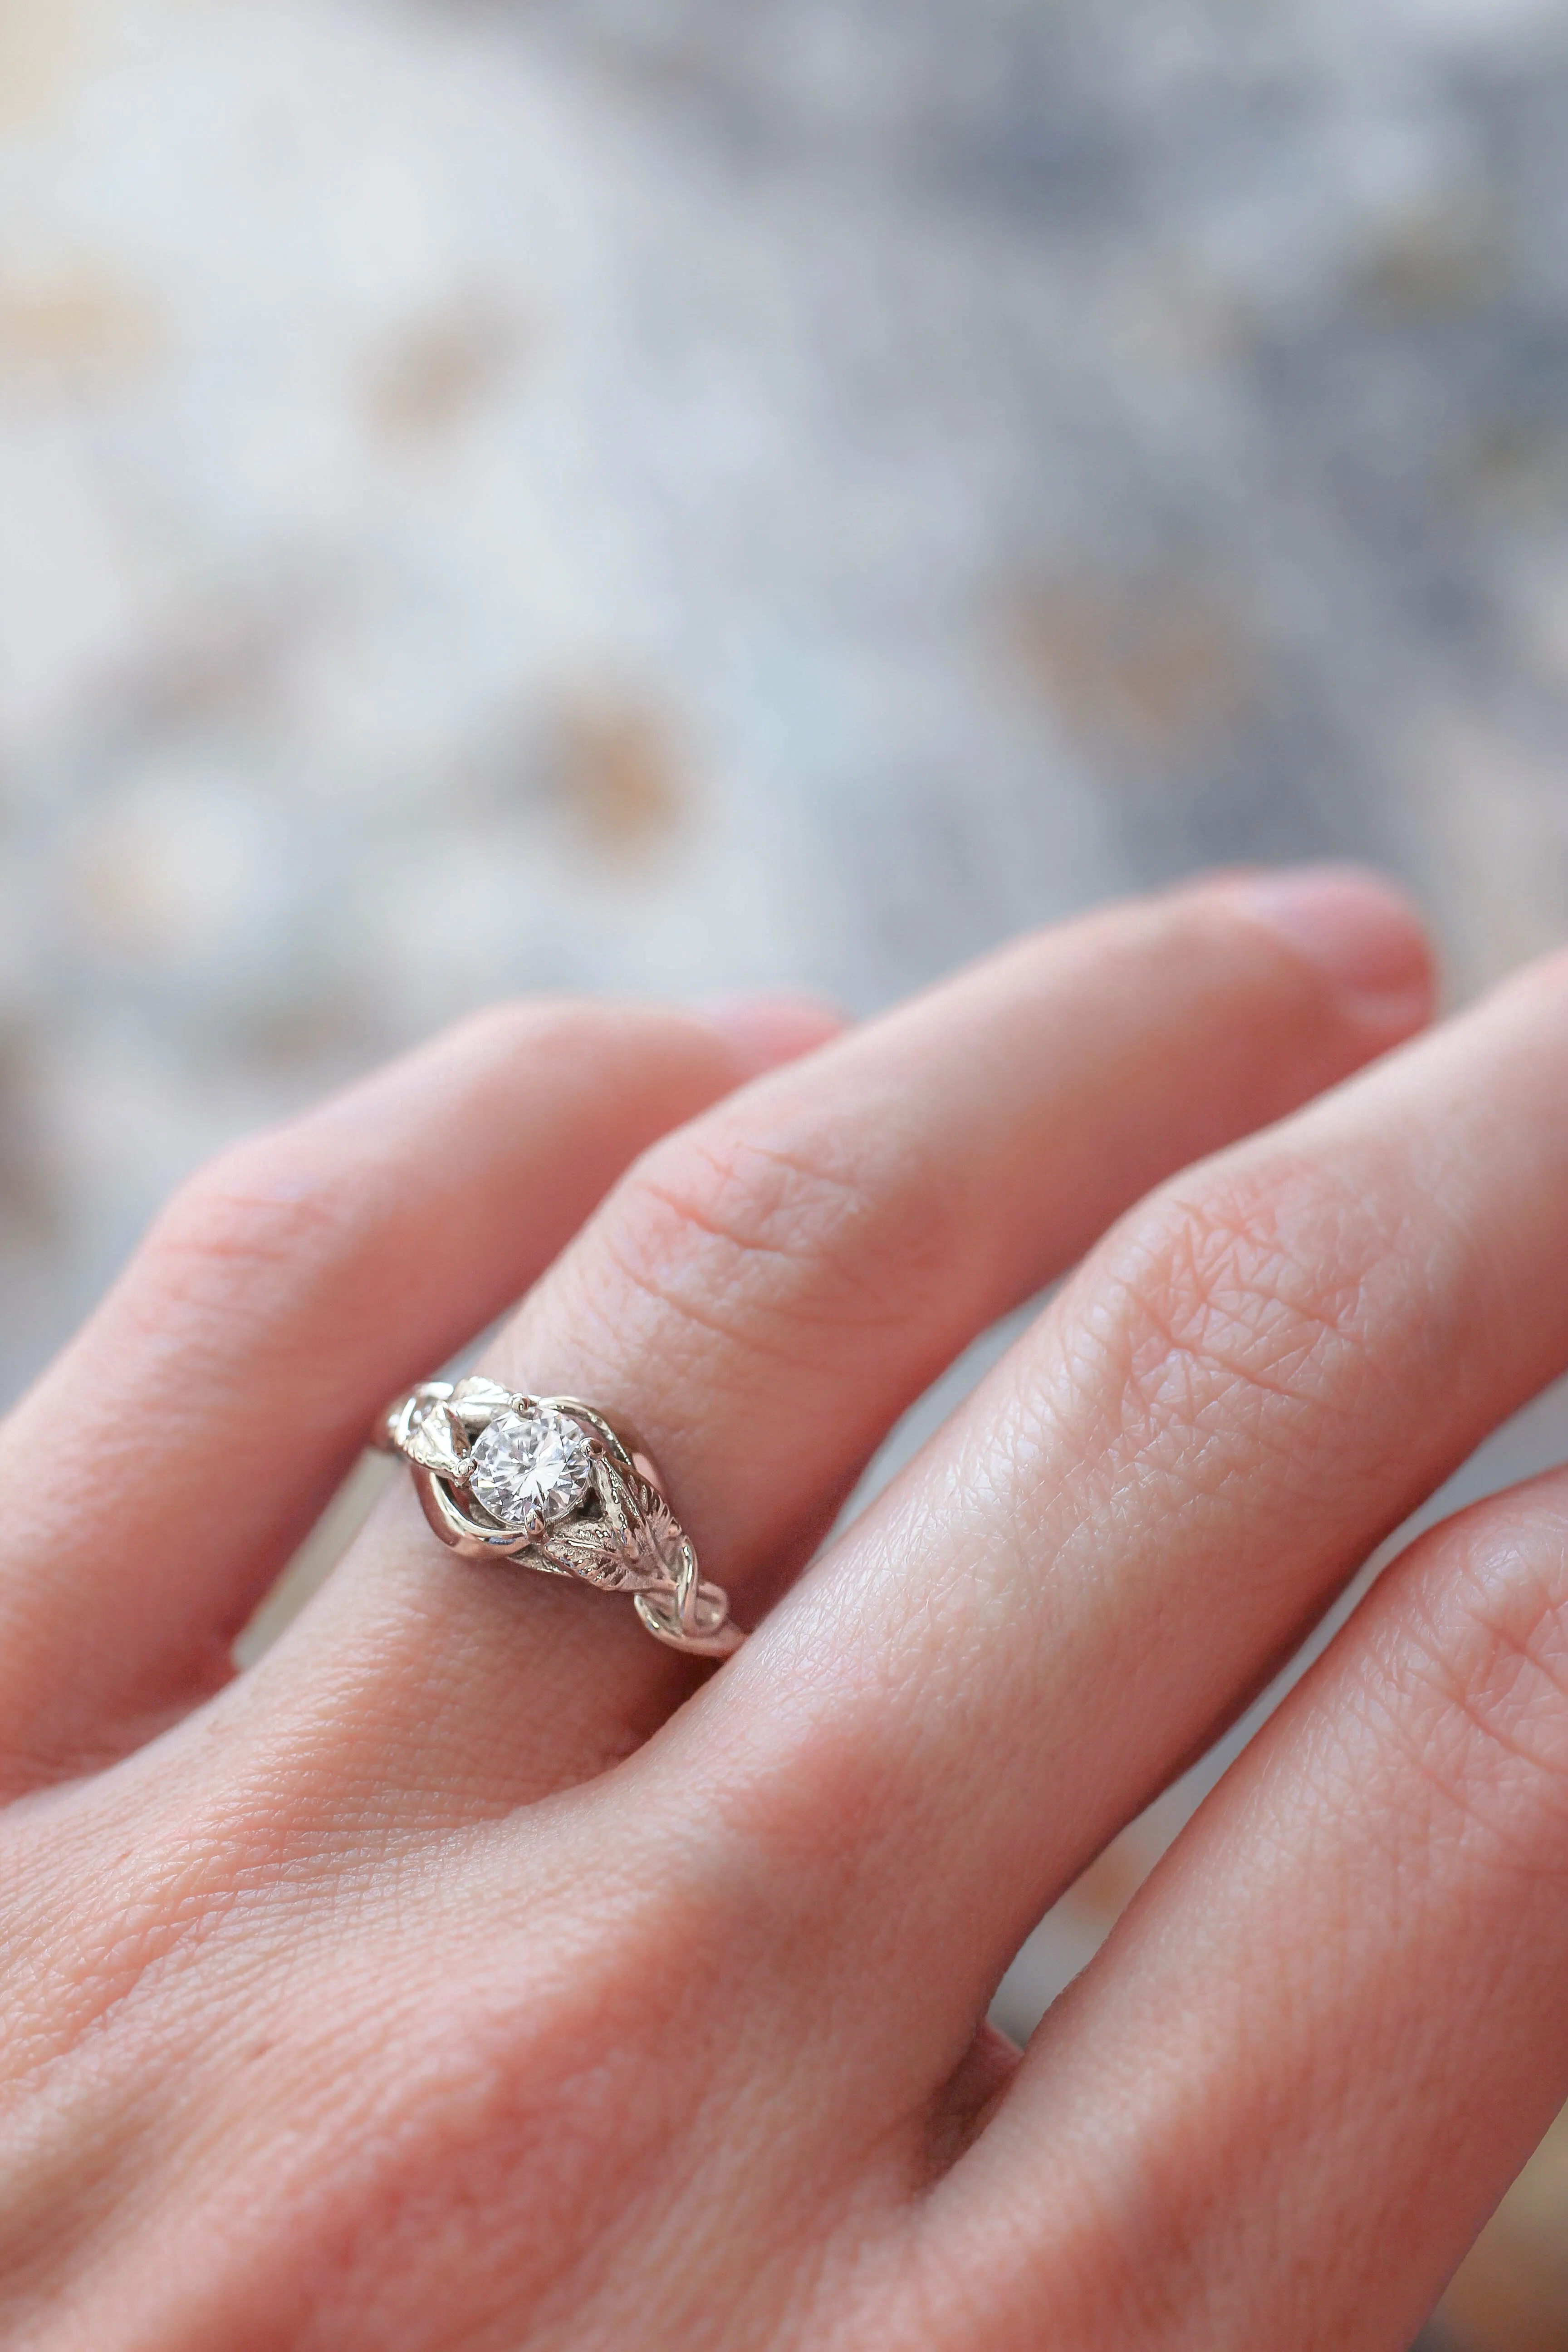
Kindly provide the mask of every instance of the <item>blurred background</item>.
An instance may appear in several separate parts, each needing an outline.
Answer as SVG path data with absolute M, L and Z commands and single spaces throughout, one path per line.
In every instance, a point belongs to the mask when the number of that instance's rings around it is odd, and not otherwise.
M 1568 927 L 1568 0 L 0 0 L 0 1398 L 12 1395 L 100 1290 L 164 1191 L 205 1151 L 485 999 L 533 988 L 700 996 L 803 982 L 863 1013 L 1018 928 L 1212 859 L 1371 856 L 1407 877 L 1433 909 L 1460 998 Z M 1439 2324 L 1450 2352 L 1561 2352 L 1568 2344 L 1568 2130 L 1548 2144 L 1461 2277 Z M 1215 1767 L 1123 1838 L 1035 1939 L 1000 2003 L 1017 2030 L 1086 1958 Z M 1465 1492 L 1568 1452 L 1568 1404 L 1551 1397 L 1485 1452 Z

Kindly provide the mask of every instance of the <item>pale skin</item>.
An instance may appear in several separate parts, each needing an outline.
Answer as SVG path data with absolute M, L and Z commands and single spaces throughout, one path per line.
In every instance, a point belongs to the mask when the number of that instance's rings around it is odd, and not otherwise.
M 994 1986 L 1034 1922 L 1102 1847 L 1232 1717 L 1359 1564 L 1495 1424 L 1568 1367 L 1568 958 L 1548 961 L 1429 1034 L 1431 965 L 1415 918 L 1374 881 L 1331 874 L 1286 883 L 1231 876 L 1031 940 L 847 1034 L 804 1004 L 720 1017 L 548 1005 L 490 1013 L 194 1179 L 89 1327 L 0 1429 L 0 2342 L 37 2352 L 1402 2352 L 1568 2087 L 1568 1475 L 1489 1501 L 1407 1550 L 1232 1770 L 1026 2053 L 984 2024 Z M 444 1551 L 401 1477 L 329 1584 L 257 1668 L 232 1678 L 228 1647 L 386 1402 L 521 1298 L 481 1363 L 513 1387 L 584 1394 L 637 1431 L 752 1640 L 718 1671 L 659 1649 L 622 1599 Z M 841 1501 L 899 1412 L 979 1330 L 1067 1273 L 1022 1339 L 911 1465 L 823 1551 Z

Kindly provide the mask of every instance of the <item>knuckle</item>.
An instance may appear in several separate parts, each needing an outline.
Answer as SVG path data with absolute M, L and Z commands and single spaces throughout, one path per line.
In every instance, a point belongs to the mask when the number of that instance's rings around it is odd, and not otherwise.
M 616 1273 L 679 1317 L 764 1351 L 797 1359 L 812 1353 L 823 1329 L 880 1328 L 902 1318 L 926 1269 L 944 1258 L 941 1214 L 921 1215 L 912 1188 L 871 1139 L 822 1132 L 770 1139 L 723 1118 L 656 1148 L 625 1180 L 612 1206 L 607 1234 Z
M 1338 1442 L 1364 1401 L 1373 1333 L 1387 1338 L 1391 1317 L 1414 1328 L 1418 1301 L 1398 1235 L 1362 1192 L 1316 1163 L 1274 1159 L 1245 1168 L 1210 1171 L 1200 1186 L 1166 1192 L 1133 1225 L 1110 1267 L 1110 1316 L 1119 1359 L 1118 1394 L 1130 1439 L 1141 1445 L 1169 1437 L 1223 1457 L 1225 1446 L 1245 1442 L 1248 1470 L 1255 1472 L 1259 1453 L 1307 1459 L 1327 1440 Z
M 335 1255 L 365 1203 L 359 1187 L 336 1180 L 321 1164 L 295 1166 L 284 1134 L 249 1139 L 223 1152 L 188 1177 L 162 1213 L 142 1244 L 140 1271 L 150 1277 L 161 1309 L 175 1304 L 227 1306 L 258 1292 L 292 1294 L 314 1282 L 322 1265 Z
M 440 2064 L 381 2074 L 389 2126 L 368 2146 L 345 2149 L 344 2192 L 359 2211 L 393 2215 L 525 2204 L 534 2220 L 527 2256 L 534 2294 L 601 2259 L 605 2236 L 635 2197 L 678 2204 L 680 2152 L 711 2091 L 699 2070 L 669 2068 L 664 2054 L 700 2035 L 713 1996 L 700 1969 L 679 1967 L 689 1946 L 666 1904 L 656 1940 L 639 1919 L 621 1920 L 624 1941 L 584 1958 L 580 1932 L 568 1938 L 567 1962 L 532 1938 L 501 1937 L 494 1963 L 475 1969 L 458 1987 L 414 1963 L 405 2009 L 420 2047 L 440 2042 Z M 364 2019 L 373 2051 L 384 2031 Z
M 1401 1619 L 1383 1713 L 1398 1729 L 1400 1748 L 1442 1801 L 1518 1868 L 1563 1877 L 1563 1829 L 1568 1819 L 1568 1507 L 1533 1501 L 1521 1511 L 1517 1498 L 1500 1512 L 1486 1506 L 1480 1526 L 1452 1530 Z M 1461 1547 L 1457 1565 L 1449 1547 L 1456 1535 Z

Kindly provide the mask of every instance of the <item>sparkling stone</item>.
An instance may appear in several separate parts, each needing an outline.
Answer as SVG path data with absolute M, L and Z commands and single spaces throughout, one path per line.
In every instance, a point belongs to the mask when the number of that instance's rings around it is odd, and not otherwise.
M 535 1409 L 521 1414 L 512 1412 L 499 1412 L 477 1439 L 472 1449 L 469 1489 L 486 1511 L 504 1528 L 522 1529 L 536 1513 L 550 1523 L 569 1516 L 584 1501 L 591 1483 L 590 1442 L 577 1424 L 550 1409 Z

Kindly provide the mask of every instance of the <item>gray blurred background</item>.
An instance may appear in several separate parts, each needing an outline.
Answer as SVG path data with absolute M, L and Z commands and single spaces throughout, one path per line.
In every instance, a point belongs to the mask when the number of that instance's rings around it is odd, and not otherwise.
M 1369 856 L 1410 879 L 1433 908 L 1459 996 L 1564 932 L 1568 887 L 1568 7 L 1551 0 L 0 0 L 0 1394 L 11 1395 L 101 1287 L 168 1184 L 214 1145 L 489 997 L 541 988 L 700 996 L 804 982 L 863 1012 L 1012 930 L 1210 859 Z M 1568 2347 L 1568 2154 L 1550 2145 L 1455 2291 L 1447 2340 L 1488 2352 Z M 1005 1996 L 1021 2025 L 1101 1934 L 1193 1792 L 1124 1840 L 1039 1938 Z M 1490 1451 L 1472 1486 L 1568 1450 L 1568 1411 L 1553 1398 Z

